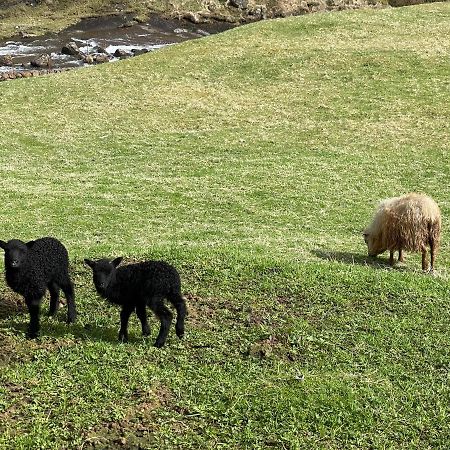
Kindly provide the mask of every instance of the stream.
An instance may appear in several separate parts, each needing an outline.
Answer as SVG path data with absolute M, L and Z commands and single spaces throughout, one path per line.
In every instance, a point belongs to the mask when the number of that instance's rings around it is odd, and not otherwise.
M 234 25 L 226 23 L 220 23 L 196 25 L 186 21 L 170 20 L 154 16 L 144 23 L 133 21 L 131 15 L 119 15 L 85 19 L 75 25 L 60 32 L 39 36 L 19 35 L 8 40 L 0 41 L 0 72 L 18 72 L 36 68 L 50 68 L 54 70 L 62 70 L 80 67 L 88 65 L 89 60 L 72 55 L 62 54 L 62 48 L 70 42 L 74 42 L 83 55 L 90 55 L 100 51 L 103 55 L 103 61 L 113 61 L 127 56 L 131 56 L 188 40 L 202 37 L 229 29 Z M 33 64 L 42 55 L 50 55 L 51 61 L 48 65 L 41 66 Z

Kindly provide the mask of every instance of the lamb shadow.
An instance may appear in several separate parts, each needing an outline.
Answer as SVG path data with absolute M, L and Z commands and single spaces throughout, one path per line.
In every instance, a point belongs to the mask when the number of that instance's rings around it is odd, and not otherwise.
M 71 335 L 80 340 L 90 340 L 114 343 L 118 343 L 118 328 L 102 327 L 89 323 L 81 323 L 67 324 L 65 311 L 59 311 L 53 318 L 49 319 L 46 315 L 46 307 L 42 309 L 40 335 L 43 337 L 48 336 L 54 338 L 63 338 L 66 336 Z M 21 302 L 11 298 L 0 297 L 0 319 L 2 322 L 0 325 L 0 331 L 12 331 L 17 334 L 25 335 L 28 326 L 29 316 L 26 306 Z M 134 336 L 130 335 L 130 341 L 134 341 Z
M 346 264 L 368 266 L 376 268 L 383 268 L 381 269 L 391 268 L 388 262 L 388 259 L 381 259 L 378 257 L 374 257 L 348 252 L 344 252 L 332 251 L 320 249 L 315 249 L 310 252 L 314 255 L 324 260 L 331 261 L 341 262 Z

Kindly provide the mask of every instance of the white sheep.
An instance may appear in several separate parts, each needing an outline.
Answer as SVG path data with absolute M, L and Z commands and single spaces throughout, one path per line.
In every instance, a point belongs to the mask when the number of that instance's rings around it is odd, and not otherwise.
M 372 222 L 364 231 L 363 235 L 368 248 L 368 256 L 376 256 L 389 249 L 390 253 L 389 264 L 394 265 L 394 251 L 398 251 L 399 255 L 398 260 L 403 263 L 403 250 L 418 252 L 422 252 L 422 270 L 426 271 L 428 267 L 427 260 L 427 247 L 430 246 L 431 262 L 431 272 L 434 268 L 435 258 L 439 248 L 441 229 L 441 213 L 439 207 L 433 199 L 425 195 L 414 193 L 410 193 L 403 196 L 386 199 L 380 203 Z

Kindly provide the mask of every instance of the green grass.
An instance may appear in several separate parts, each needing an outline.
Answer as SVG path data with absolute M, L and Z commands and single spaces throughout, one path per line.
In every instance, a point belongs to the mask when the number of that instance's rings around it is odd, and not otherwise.
M 55 235 L 69 247 L 80 321 L 67 327 L 62 310 L 56 319 L 42 318 L 42 340 L 34 343 L 23 338 L 28 316 L 3 282 L 0 291 L 0 448 L 213 448 L 447 448 L 450 439 L 449 406 L 449 228 L 450 4 L 433 4 L 401 9 L 323 14 L 257 23 L 121 62 L 44 77 L 1 83 L 0 156 L 2 239 Z M 165 349 L 152 348 L 158 322 L 154 319 L 151 339 L 141 338 L 136 317 L 131 319 L 130 344 L 117 344 L 119 312 L 96 297 L 83 257 L 120 256 L 130 259 L 165 258 L 180 269 L 190 312 L 185 340 L 179 342 L 172 331 Z M 405 265 L 388 270 L 386 254 L 375 260 L 368 260 L 362 234 L 379 199 L 412 191 L 427 192 L 442 208 L 444 233 L 435 276 L 420 273 L 420 255 L 408 255 Z

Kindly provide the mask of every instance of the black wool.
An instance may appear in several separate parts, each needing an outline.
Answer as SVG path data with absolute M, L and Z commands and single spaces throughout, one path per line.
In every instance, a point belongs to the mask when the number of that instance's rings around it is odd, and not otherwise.
M 186 308 L 185 301 L 181 293 L 181 283 L 179 274 L 174 267 L 163 261 L 149 261 L 118 267 L 123 258 L 117 258 L 113 260 L 103 259 L 96 261 L 85 259 L 85 263 L 93 269 L 93 282 L 98 293 L 112 303 L 122 306 L 121 315 L 121 327 L 119 333 L 119 340 L 128 341 L 128 323 L 130 315 L 135 311 L 141 322 L 143 335 L 150 335 L 150 329 L 147 318 L 147 305 L 160 320 L 160 330 L 154 345 L 161 348 L 166 341 L 172 319 L 172 313 L 164 304 L 164 299 L 170 300 L 177 312 L 177 318 L 175 328 L 177 336 L 181 338 L 184 334 L 184 322 L 186 314 Z
M 45 237 L 27 243 L 14 239 L 7 242 L 0 241 L 0 246 L 5 252 L 5 275 L 7 283 L 13 290 L 23 296 L 30 314 L 30 322 L 27 334 L 31 339 L 39 335 L 39 318 L 41 301 L 48 289 L 50 293 L 50 304 L 49 315 L 54 315 L 59 307 L 59 293 L 62 288 L 67 300 L 68 310 L 67 323 L 75 322 L 76 310 L 73 285 L 70 279 L 68 269 L 69 265 L 68 252 L 62 243 L 53 237 Z

